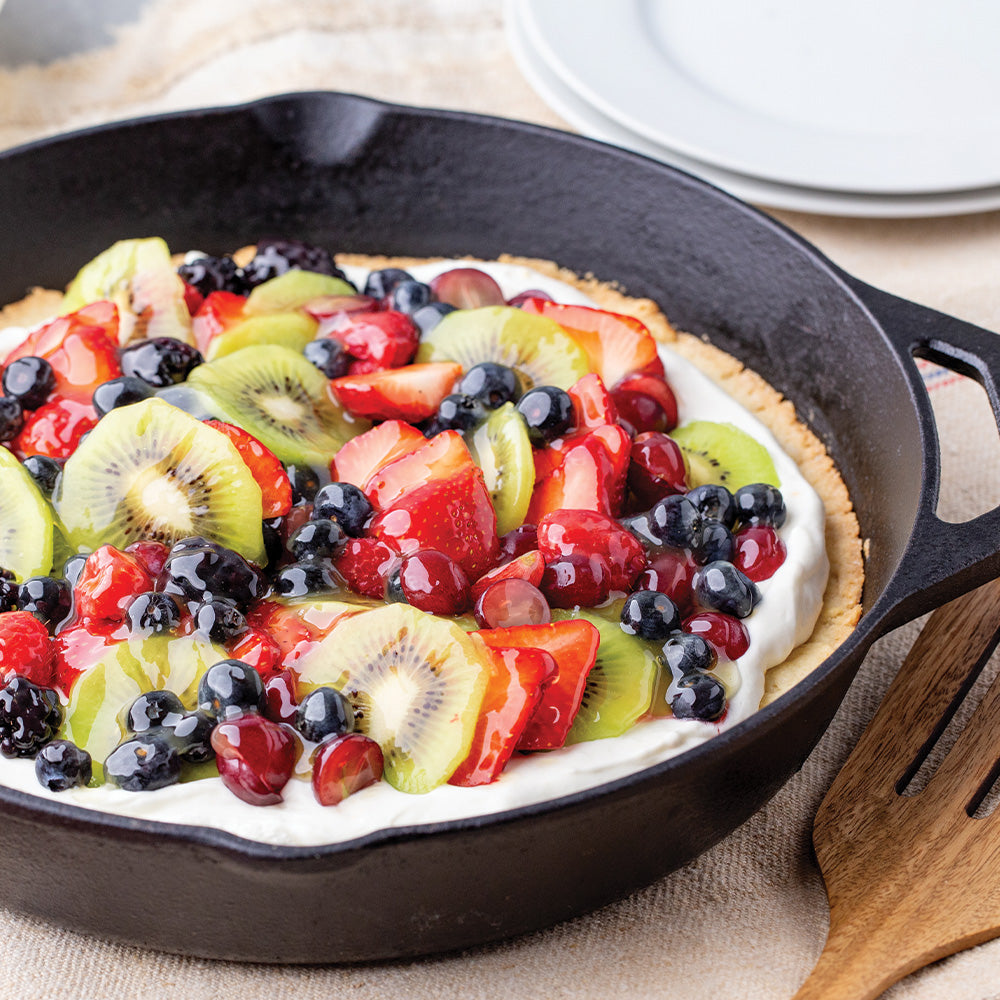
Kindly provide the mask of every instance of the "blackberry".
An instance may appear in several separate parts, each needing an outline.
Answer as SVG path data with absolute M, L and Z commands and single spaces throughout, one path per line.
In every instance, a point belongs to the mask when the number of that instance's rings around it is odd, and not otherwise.
M 41 454 L 37 454 L 26 457 L 22 464 L 24 468 L 29 474 L 45 497 L 51 498 L 58 478 L 63 468 L 63 462 Z
M 204 362 L 201 353 L 194 347 L 174 338 L 166 337 L 157 337 L 136 342 L 125 347 L 121 353 L 120 362 L 123 375 L 135 377 L 156 388 L 163 388 L 185 381 L 192 370 Z
M 333 379 L 346 375 L 353 359 L 336 340 L 326 337 L 321 337 L 308 343 L 303 350 L 304 357 L 329 379 Z
M 5 367 L 0 381 L 5 396 L 18 399 L 23 409 L 33 410 L 41 406 L 55 388 L 56 382 L 55 373 L 50 363 L 42 357 L 27 356 L 16 359 Z
M 329 518 L 318 518 L 314 518 L 296 530 L 288 541 L 288 549 L 297 561 L 313 560 L 332 556 L 345 546 L 346 540 L 345 533 L 337 521 Z
M 193 613 L 195 631 L 208 636 L 213 642 L 224 643 L 243 634 L 247 629 L 246 619 L 234 602 L 220 597 L 214 597 L 194 606 Z
M 155 592 L 146 592 L 137 596 L 129 605 L 126 611 L 126 618 L 129 632 L 134 635 L 162 634 L 172 632 L 179 626 L 181 619 L 180 610 L 175 599 L 170 594 Z
M 92 759 L 89 753 L 68 740 L 59 739 L 49 742 L 38 753 L 35 759 L 35 772 L 38 782 L 46 789 L 53 792 L 63 791 L 73 787 L 84 786 L 90 782 L 92 775 Z
M 706 609 L 719 611 L 740 619 L 748 617 L 761 599 L 761 594 L 755 583 L 731 563 L 724 561 L 715 561 L 707 564 L 696 571 L 692 580 L 692 591 L 699 604 Z
M 675 604 L 668 596 L 657 591 L 635 591 L 627 597 L 621 611 L 620 624 L 623 631 L 631 635 L 636 635 L 649 640 L 665 640 L 672 634 L 680 630 L 681 624 L 680 614 Z
M 155 393 L 153 386 L 142 379 L 132 375 L 125 375 L 100 384 L 95 389 L 92 396 L 92 403 L 100 418 L 113 409 L 152 397 Z
M 742 524 L 765 525 L 780 529 L 786 518 L 786 508 L 781 492 L 776 488 L 762 482 L 741 487 L 734 493 L 734 500 L 737 520 Z
M 517 401 L 516 408 L 525 421 L 532 444 L 537 447 L 542 447 L 548 442 L 560 436 L 573 426 L 574 413 L 572 400 L 564 390 L 554 386 L 538 386 L 528 391 Z
M 135 736 L 123 742 L 111 752 L 104 764 L 105 778 L 127 791 L 141 791 L 152 790 L 176 783 L 180 778 L 181 762 L 178 752 L 163 735 L 155 732 L 149 735 Z
M 412 313 L 411 318 L 422 336 L 426 334 L 436 327 L 443 317 L 449 313 L 455 311 L 455 307 L 446 303 L 434 301 L 418 309 Z
M 262 571 L 239 554 L 219 544 L 197 536 L 175 542 L 163 567 L 161 591 L 175 596 L 189 604 L 195 604 L 218 597 L 231 601 L 240 609 L 247 609 L 256 600 L 264 596 L 267 590 L 267 580 Z
M 493 362 L 482 362 L 470 368 L 456 385 L 456 391 L 477 398 L 489 409 L 497 409 L 506 402 L 518 402 L 523 392 L 518 374 L 510 367 Z
M 24 422 L 23 409 L 19 401 L 12 397 L 0 396 L 0 441 L 5 442 L 12 440 L 21 431 Z
M 215 664 L 202 675 L 198 687 L 198 708 L 212 719 L 220 720 L 242 714 L 248 711 L 262 713 L 266 707 L 266 695 L 263 680 L 254 668 L 240 660 L 226 659 Z
M 34 757 L 42 747 L 53 739 L 63 719 L 63 712 L 56 692 L 49 688 L 41 687 L 20 676 L 15 676 L 0 692 L 0 754 L 6 757 Z
M 670 495 L 658 501 L 648 513 L 649 527 L 652 534 L 664 545 L 680 549 L 698 549 L 702 534 L 702 517 L 694 503 L 682 495 Z
M 409 272 L 398 268 L 385 268 L 373 271 L 368 275 L 363 292 L 368 295 L 380 301 L 389 297 L 396 286 L 404 282 L 415 280 Z
M 726 710 L 726 690 L 719 680 L 707 674 L 697 673 L 682 677 L 676 683 L 676 690 L 670 699 L 670 706 L 674 716 L 680 719 L 693 719 L 703 721 L 716 721 Z
M 184 263 L 176 271 L 185 283 L 195 288 L 204 297 L 216 291 L 225 291 L 237 294 L 246 294 L 247 286 L 242 272 L 230 256 L 216 257 L 206 255 Z
M 353 537 L 360 537 L 364 534 L 365 526 L 373 513 L 373 509 L 365 494 L 355 485 L 348 483 L 333 482 L 322 487 L 314 496 L 312 518 L 333 518 L 347 534 Z
M 299 732 L 308 740 L 318 743 L 330 736 L 337 735 L 352 731 L 354 727 L 354 718 L 353 709 L 349 701 L 340 691 L 328 686 L 323 686 L 315 689 L 302 700 L 297 711 L 295 725 Z
M 169 726 L 177 722 L 187 711 L 176 694 L 168 690 L 153 690 L 139 695 L 131 704 L 125 712 L 123 721 L 125 729 L 131 734 L 138 735 L 160 726 Z
M 65 579 L 42 576 L 28 578 L 21 583 L 18 590 L 17 604 L 19 609 L 27 611 L 33 614 L 49 627 L 50 631 L 54 631 L 56 627 L 66 619 L 73 609 L 72 588 Z
M 17 606 L 17 599 L 19 587 L 14 576 L 13 572 L 5 569 L 0 569 L 0 612 L 15 610 Z
M 333 256 L 328 250 L 299 240 L 283 239 L 266 239 L 258 242 L 255 256 L 243 269 L 243 278 L 248 289 L 295 268 L 328 275 L 347 281 L 346 275 L 335 263 Z

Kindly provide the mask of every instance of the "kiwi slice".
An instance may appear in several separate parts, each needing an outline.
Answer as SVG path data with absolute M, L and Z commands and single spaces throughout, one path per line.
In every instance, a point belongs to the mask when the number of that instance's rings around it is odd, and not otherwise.
M 591 611 L 579 610 L 571 612 L 552 609 L 552 620 L 582 619 L 592 623 L 600 631 L 600 642 L 595 664 L 588 675 L 581 705 L 567 736 L 567 744 L 619 736 L 628 730 L 649 710 L 662 658 L 660 649 L 654 644 L 623 632 L 617 620 Z
M 732 424 L 707 421 L 694 421 L 676 428 L 670 435 L 682 449 L 688 469 L 688 481 L 691 487 L 707 484 L 721 484 L 731 491 L 752 483 L 766 483 L 780 488 L 780 481 L 772 459 L 767 451 L 756 439 Z
M 506 306 L 490 306 L 448 313 L 423 339 L 417 354 L 417 362 L 456 360 L 466 370 L 481 362 L 491 361 L 513 368 L 518 372 L 525 390 L 537 385 L 552 385 L 566 390 L 589 371 L 588 355 L 573 338 L 551 319 Z
M 384 755 L 386 780 L 402 792 L 424 793 L 445 782 L 468 754 L 491 667 L 486 655 L 453 623 L 402 604 L 392 604 L 343 620 L 296 665 L 304 687 L 328 684 L 344 692 L 355 708 L 357 728 L 379 742 Z
M 53 500 L 71 546 L 77 550 L 91 550 L 106 542 L 122 549 L 137 539 L 154 539 L 168 544 L 181 537 L 200 535 L 223 544 L 257 563 L 265 562 L 261 523 L 262 505 L 260 489 L 233 443 L 224 435 L 160 399 L 153 398 L 112 410 L 102 418 L 66 463 Z
M 168 246 L 160 237 L 143 239 L 130 239 L 118 241 L 98 255 L 82 268 L 67 288 L 63 303 L 63 311 L 70 312 L 80 308 L 88 303 L 104 299 L 129 301 L 129 288 L 132 277 L 137 272 L 167 268 L 173 270 Z
M 212 665 L 227 657 L 225 650 L 201 638 L 187 637 L 154 636 L 127 640 L 110 647 L 74 682 L 60 734 L 90 753 L 97 766 L 124 737 L 120 721 L 121 714 L 137 696 L 148 691 L 165 689 L 175 692 L 188 710 L 197 707 L 197 686 L 202 674 Z
M 30 576 L 48 575 L 53 565 L 54 521 L 51 508 L 28 473 L 14 455 L 5 448 L 0 447 L 0 568 L 12 571 L 19 582 Z
M 246 315 L 256 315 L 291 312 L 303 306 L 313 299 L 330 295 L 356 295 L 356 290 L 344 280 L 328 275 L 294 268 L 253 288 L 247 298 L 244 309 Z
M 497 534 L 501 536 L 522 524 L 527 513 L 534 486 L 535 471 L 532 448 L 525 423 L 512 403 L 507 402 L 494 411 L 487 420 L 466 437 L 466 441 L 473 458 L 482 471 L 497 517 Z
M 225 332 L 213 338 L 206 349 L 205 360 L 212 360 L 253 345 L 272 344 L 281 345 L 300 353 L 309 342 L 314 339 L 318 328 L 318 322 L 304 313 L 287 312 L 255 316 L 239 322 Z
M 258 345 L 245 348 L 194 368 L 187 382 L 205 394 L 224 419 L 241 427 L 256 437 L 284 463 L 328 468 L 335 453 L 348 440 L 367 429 L 371 424 L 348 415 L 330 395 L 326 377 L 299 353 L 289 348 L 275 345 Z

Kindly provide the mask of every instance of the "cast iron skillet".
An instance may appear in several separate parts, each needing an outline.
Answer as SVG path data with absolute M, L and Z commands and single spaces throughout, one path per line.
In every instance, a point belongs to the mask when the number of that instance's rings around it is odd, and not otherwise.
M 869 549 L 863 618 L 853 635 L 804 683 L 732 730 L 682 756 L 594 790 L 495 816 L 383 833 L 332 848 L 276 848 L 221 833 L 106 816 L 0 789 L 3 905 L 102 936 L 192 955 L 275 962 L 342 961 L 406 956 L 468 946 L 542 927 L 590 910 L 654 880 L 706 850 L 758 809 L 802 763 L 829 723 L 870 644 L 881 634 L 1000 573 L 1000 507 L 965 524 L 945 524 L 935 516 L 939 457 L 930 405 L 912 358 L 924 356 L 980 381 L 999 417 L 1000 337 L 871 288 L 840 271 L 807 244 L 762 214 L 693 178 L 642 157 L 551 130 L 469 115 L 394 107 L 351 96 L 321 93 L 281 97 L 238 108 L 173 115 L 97 129 L 0 155 L 0 301 L 16 300 L 33 284 L 62 287 L 81 263 L 120 237 L 161 234 L 172 247 L 224 252 L 263 235 L 295 236 L 336 249 L 421 255 L 514 253 L 549 258 L 658 300 L 674 323 L 735 354 L 795 402 L 800 415 L 827 444 L 850 489 Z

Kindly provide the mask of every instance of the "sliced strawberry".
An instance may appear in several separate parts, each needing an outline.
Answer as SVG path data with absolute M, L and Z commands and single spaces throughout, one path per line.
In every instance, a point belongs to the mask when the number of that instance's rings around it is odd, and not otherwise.
M 86 327 L 69 332 L 58 347 L 47 354 L 46 358 L 52 367 L 55 375 L 55 395 L 89 404 L 97 386 L 121 375 L 117 346 L 108 336 L 104 329 L 96 327 Z
M 117 307 L 113 302 L 103 300 L 89 304 L 69 315 L 56 318 L 35 330 L 16 348 L 3 361 L 4 366 L 18 358 L 30 356 L 38 356 L 46 358 L 59 347 L 70 332 L 95 328 L 100 329 L 111 343 L 117 344 L 119 329 L 119 315 Z
M 526 580 L 536 587 L 540 584 L 545 565 L 545 561 L 540 551 L 534 550 L 520 555 L 508 562 L 491 570 L 482 576 L 471 587 L 471 597 L 474 603 L 483 592 L 494 583 L 504 579 L 522 579 Z
M 481 631 L 476 634 L 491 648 L 504 647 L 543 649 L 550 654 L 557 664 L 557 674 L 545 683 L 540 701 L 530 718 L 517 744 L 519 750 L 553 749 L 562 746 L 582 701 L 587 676 L 595 664 L 601 633 L 590 623 L 576 618 L 547 624 Z
M 209 420 L 204 422 L 219 431 L 231 440 L 261 490 L 263 507 L 263 517 L 268 518 L 286 515 L 292 508 L 292 491 L 289 478 L 280 460 L 256 438 L 238 426 L 218 420 Z
M 81 574 L 74 588 L 74 603 L 77 616 L 82 622 L 98 622 L 123 623 L 127 608 L 138 595 L 153 589 L 153 580 L 135 556 L 119 550 L 110 545 L 102 545 L 88 556 Z
M 251 632 L 263 632 L 277 645 L 281 666 L 290 667 L 324 637 L 343 618 L 364 611 L 361 607 L 354 608 L 345 604 L 331 603 L 326 606 L 307 602 L 287 605 L 274 601 L 261 601 L 248 613 L 247 622 Z
M 568 389 L 568 394 L 573 402 L 575 419 L 574 424 L 578 430 L 592 429 L 605 424 L 615 424 L 617 420 L 617 412 L 610 394 L 600 376 L 593 372 L 583 377 Z
M 347 353 L 360 362 L 365 363 L 363 367 L 350 367 L 351 374 L 381 371 L 406 365 L 412 360 L 419 342 L 419 331 L 412 319 L 404 313 L 392 310 L 358 313 L 340 312 L 321 324 L 318 336 L 334 339 L 343 346 Z
M 530 299 L 521 306 L 524 311 L 539 314 L 555 320 L 577 341 L 587 354 L 591 369 L 601 376 L 606 385 L 612 386 L 625 376 L 642 369 L 658 357 L 657 344 L 646 326 L 634 317 L 580 305 L 561 304 L 540 299 Z
M 56 657 L 53 682 L 65 695 L 69 694 L 76 679 L 100 660 L 108 649 L 121 641 L 114 636 L 114 629 L 119 627 L 103 623 L 81 623 L 62 630 L 53 640 Z
M 347 441 L 335 455 L 330 470 L 332 482 L 346 482 L 363 489 L 377 472 L 389 463 L 427 444 L 427 440 L 420 431 L 407 422 L 399 420 L 388 420 Z
M 53 684 L 56 665 L 56 648 L 45 624 L 28 611 L 9 611 L 0 613 L 0 686 L 5 685 L 15 676 L 21 676 L 40 686 L 47 687 Z
M 334 561 L 334 566 L 344 578 L 350 588 L 359 594 L 374 598 L 384 598 L 389 575 L 400 563 L 400 557 L 396 549 L 382 541 L 370 537 L 350 538 L 344 548 Z
M 445 431 L 424 442 L 421 446 L 384 465 L 363 485 L 367 497 L 377 510 L 385 509 L 393 505 L 407 492 L 430 482 L 449 479 L 459 472 L 475 468 L 475 464 L 461 435 L 456 431 Z
M 437 479 L 406 490 L 392 506 L 376 516 L 370 528 L 372 536 L 387 543 L 402 554 L 426 548 L 440 550 L 459 564 L 468 579 L 478 579 L 487 569 L 495 564 L 499 548 L 496 532 L 496 516 L 480 470 L 473 466 L 460 470 L 446 479 Z
M 362 294 L 322 295 L 309 301 L 303 307 L 304 311 L 320 322 L 331 319 L 345 313 L 351 315 L 377 311 L 378 303 L 375 298 Z
M 76 449 L 82 437 L 96 425 L 98 418 L 93 406 L 70 399 L 50 398 L 51 399 L 28 416 L 20 433 L 11 441 L 11 450 L 21 459 L 30 455 L 39 454 L 58 459 L 67 459 Z
M 631 424 L 638 431 L 669 431 L 676 427 L 678 416 L 676 399 L 672 390 L 663 377 L 636 373 L 627 376 L 611 388 L 611 395 L 620 416 Z
M 562 509 L 592 510 L 615 516 L 621 512 L 631 443 L 627 433 L 618 425 L 603 425 L 581 435 L 574 435 L 563 440 L 558 448 L 551 447 L 535 453 L 536 465 L 536 484 L 525 520 L 537 524 L 546 514 Z
M 204 354 L 212 340 L 244 319 L 246 297 L 225 291 L 210 292 L 192 318 L 192 331 L 196 347 Z
M 431 362 L 367 374 L 349 375 L 330 381 L 330 386 L 342 405 L 356 415 L 375 420 L 401 419 L 411 422 L 418 422 L 428 418 L 436 412 L 441 402 L 449 393 L 462 372 L 461 365 L 451 362 Z
M 607 514 L 592 511 L 565 509 L 548 514 L 540 520 L 537 527 L 539 550 L 547 563 L 562 556 L 575 555 L 600 555 L 605 557 L 611 570 L 611 589 L 628 592 L 638 575 L 646 565 L 646 554 L 638 539 Z
M 557 666 L 553 656 L 544 649 L 532 648 L 497 647 L 492 649 L 492 672 L 483 700 L 469 754 L 449 779 L 449 784 L 467 787 L 490 783 L 496 780 L 509 760 L 530 718 L 541 700 L 544 684 L 557 674 Z

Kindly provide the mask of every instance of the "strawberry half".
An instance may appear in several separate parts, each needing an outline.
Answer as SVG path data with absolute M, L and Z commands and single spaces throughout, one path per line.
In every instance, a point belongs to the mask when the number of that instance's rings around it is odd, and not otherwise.
M 57 459 L 68 459 L 78 446 L 83 436 L 96 426 L 98 418 L 92 405 L 74 400 L 50 397 L 49 401 L 28 416 L 21 431 L 11 442 L 11 450 L 21 459 L 30 455 L 41 454 Z
M 612 386 L 628 374 L 641 370 L 658 358 L 657 344 L 647 327 L 634 317 L 580 305 L 562 304 L 536 298 L 527 300 L 521 307 L 524 311 L 545 316 L 554 320 L 576 340 L 588 355 L 591 369 L 599 374 L 606 385 Z
M 103 545 L 88 556 L 81 574 L 74 588 L 74 603 L 78 618 L 84 622 L 95 622 L 122 623 L 130 603 L 141 593 L 153 590 L 153 580 L 135 557 L 110 545 Z
M 292 491 L 289 478 L 280 460 L 256 438 L 238 426 L 218 420 L 208 420 L 204 422 L 226 436 L 235 446 L 261 490 L 262 495 L 263 517 L 268 518 L 286 515 L 292 508 Z
M 406 365 L 412 360 L 419 342 L 419 331 L 412 319 L 404 313 L 392 310 L 357 313 L 339 312 L 321 325 L 317 335 L 336 340 L 355 361 L 349 370 L 351 375 L 377 372 Z
M 437 549 L 458 563 L 468 579 L 477 579 L 496 562 L 499 546 L 496 531 L 496 516 L 480 470 L 473 466 L 462 469 L 446 479 L 437 479 L 406 490 L 393 505 L 376 516 L 370 527 L 371 535 L 403 554 L 422 549 Z
M 448 479 L 462 471 L 474 468 L 475 464 L 462 436 L 456 431 L 445 431 L 429 440 L 424 439 L 421 446 L 382 466 L 364 485 L 364 490 L 369 500 L 377 510 L 385 509 L 395 504 L 405 493 L 422 485 L 438 480 Z
M 462 366 L 452 362 L 431 362 L 367 374 L 349 375 L 330 381 L 330 386 L 340 403 L 353 414 L 373 420 L 401 419 L 415 424 L 432 416 L 462 374 Z
M 449 784 L 467 787 L 490 783 L 496 780 L 509 760 L 529 720 L 541 700 L 544 686 L 557 673 L 557 665 L 551 654 L 544 649 L 532 648 L 492 647 L 492 671 L 484 697 L 469 753 L 450 778 Z M 481 633 L 471 633 L 473 639 Z
M 612 398 L 600 376 L 592 372 L 578 380 L 568 391 L 574 407 L 574 425 L 579 430 L 593 429 L 606 424 L 615 424 L 617 420 L 617 412 Z
M 506 647 L 542 649 L 549 653 L 556 662 L 558 672 L 544 684 L 541 699 L 528 721 L 517 744 L 517 749 L 524 750 L 554 749 L 562 746 L 581 704 L 588 674 L 595 664 L 601 633 L 590 623 L 576 618 L 542 625 L 528 625 L 502 629 L 482 630 L 476 633 L 490 648 Z
M 330 470 L 332 482 L 343 482 L 350 483 L 363 490 L 374 475 L 389 463 L 427 444 L 427 440 L 420 431 L 405 421 L 397 420 L 388 420 L 347 441 L 335 455 Z
M 99 329 L 112 344 L 117 344 L 119 329 L 119 315 L 117 307 L 112 301 L 102 300 L 87 305 L 69 315 L 56 318 L 35 330 L 3 360 L 4 367 L 17 358 L 30 356 L 49 357 L 62 343 L 69 333 L 86 329 Z
M 212 340 L 244 319 L 246 297 L 226 291 L 216 291 L 210 293 L 204 300 L 192 319 L 192 332 L 196 347 L 204 354 Z

